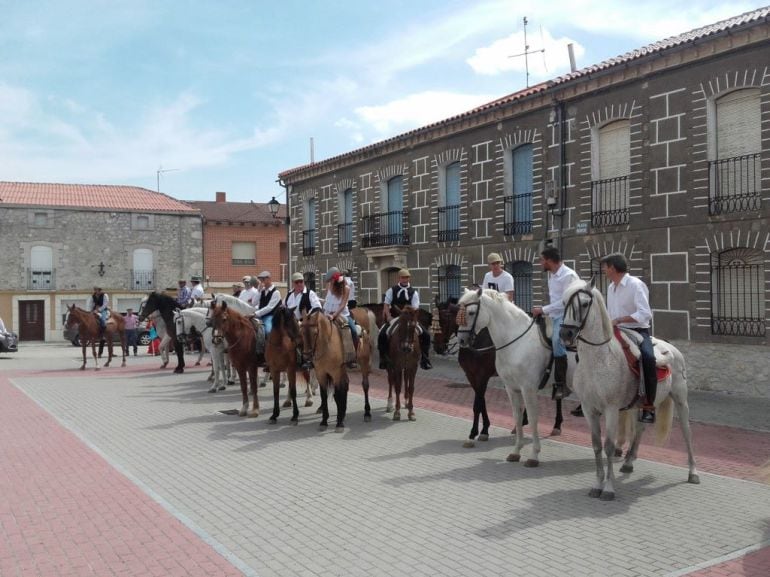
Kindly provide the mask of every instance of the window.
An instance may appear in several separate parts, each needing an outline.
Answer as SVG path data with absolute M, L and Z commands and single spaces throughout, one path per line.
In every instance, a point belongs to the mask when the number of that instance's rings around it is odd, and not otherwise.
M 515 261 L 510 263 L 505 263 L 504 269 L 513 276 L 514 284 L 514 301 L 517 306 L 529 314 L 532 308 L 532 276 L 533 268 L 531 263 L 526 261 Z
M 397 176 L 388 181 L 387 186 L 387 221 L 386 228 L 388 237 L 391 241 L 386 244 L 401 244 L 398 240 L 402 234 L 403 190 L 403 176 Z
M 152 230 L 154 223 L 153 215 L 145 214 L 132 214 L 131 217 L 132 228 L 135 230 Z
M 445 303 L 452 299 L 459 299 L 461 292 L 461 268 L 457 265 L 446 265 L 439 268 L 438 275 L 438 293 L 440 303 Z
M 340 223 L 338 226 L 338 243 L 337 241 L 338 252 L 350 252 L 352 249 L 352 232 L 353 210 L 353 198 L 352 189 L 348 188 L 341 194 L 339 199 L 340 205 Z
M 443 193 L 443 205 L 438 208 L 439 225 L 438 228 L 438 240 L 441 242 L 459 240 L 459 232 L 460 224 L 459 220 L 460 200 L 460 178 L 461 166 L 460 162 L 453 162 L 446 167 L 444 172 Z
M 303 274 L 306 287 L 310 290 L 316 291 L 316 276 L 314 272 L 304 272 Z
M 626 120 L 619 120 L 606 125 L 598 130 L 596 143 L 593 149 L 597 157 L 594 163 L 595 179 L 592 183 L 592 225 L 598 227 L 627 224 L 629 220 L 630 132 L 630 122 Z
M 256 265 L 256 248 L 254 242 L 244 242 L 232 241 L 232 265 L 236 266 L 247 265 Z
M 45 212 L 35 212 L 33 217 L 34 221 L 34 226 L 39 227 L 46 227 L 48 224 L 48 214 Z
M 305 207 L 304 222 L 305 227 L 302 234 L 303 236 L 303 256 L 310 256 L 315 254 L 315 198 L 311 198 L 306 201 Z
M 601 257 L 591 259 L 590 268 L 590 274 L 594 281 L 595 287 L 599 289 L 606 302 L 607 296 L 608 280 L 601 267 Z
M 505 208 L 504 235 L 513 235 L 530 234 L 532 227 L 532 203 L 533 181 L 533 146 L 528 143 L 511 150 L 511 177 L 512 187 L 511 194 L 504 198 Z
M 33 246 L 30 250 L 30 265 L 28 281 L 28 288 L 31 290 L 50 290 L 54 288 L 53 283 L 53 251 L 51 247 L 45 246 Z M 41 214 L 47 216 L 45 212 Z
M 745 248 L 737 248 L 711 254 L 711 302 L 712 334 L 742 336 L 761 337 L 765 335 L 765 277 L 762 251 Z
M 754 88 L 734 91 L 716 100 L 714 105 L 715 123 L 715 133 L 712 137 L 712 143 L 715 154 L 715 160 L 709 162 L 709 214 L 714 215 L 733 212 L 756 210 L 760 209 L 761 171 L 761 111 L 759 90 Z
M 143 248 L 138 248 L 133 251 L 133 267 L 131 273 L 131 288 L 134 290 L 149 290 L 155 288 L 154 255 L 152 249 Z
M 149 217 L 145 215 L 139 215 L 141 216 L 137 216 L 137 228 L 141 229 L 145 229 L 149 228 Z

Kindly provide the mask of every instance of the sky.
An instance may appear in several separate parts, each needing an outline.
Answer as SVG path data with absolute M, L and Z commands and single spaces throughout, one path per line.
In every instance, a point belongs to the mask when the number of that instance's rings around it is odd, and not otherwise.
M 523 17 L 527 18 L 529 85 L 569 73 L 567 43 L 573 43 L 579 69 L 656 41 L 763 6 L 754 1 L 466 0 L 187 0 L 0 0 L 0 180 L 143 186 L 185 200 L 214 200 L 216 191 L 225 191 L 229 201 L 266 202 L 274 196 L 285 203 L 283 190 L 276 181 L 279 172 L 310 162 L 311 138 L 316 162 L 460 113 L 526 87 Z

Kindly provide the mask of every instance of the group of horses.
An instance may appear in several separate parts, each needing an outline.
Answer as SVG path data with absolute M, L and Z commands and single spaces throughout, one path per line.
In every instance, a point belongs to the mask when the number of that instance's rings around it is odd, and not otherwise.
M 414 420 L 414 384 L 420 356 L 419 331 L 431 326 L 435 352 L 446 355 L 453 335 L 459 345 L 458 360 L 474 392 L 472 429 L 464 446 L 488 440 L 490 422 L 484 398 L 490 377 L 498 375 L 503 381 L 513 410 L 515 442 L 507 461 L 520 461 L 524 441 L 523 426 L 531 424 L 532 446 L 524 466 L 538 466 L 540 452 L 538 391 L 548 379 L 552 357 L 549 342 L 530 316 L 495 290 L 466 290 L 457 303 L 437 304 L 432 313 L 407 307 L 400 311 L 390 330 L 388 374 L 389 390 L 387 412 L 393 411 L 393 420 L 401 420 L 401 389 L 408 419 Z M 262 365 L 272 379 L 274 404 L 269 423 L 276 423 L 280 415 L 279 393 L 281 373 L 288 377 L 288 397 L 284 406 L 292 406 L 292 424 L 299 423 L 296 387 L 297 373 L 302 374 L 307 387 L 306 407 L 312 405 L 311 373 L 311 366 L 320 388 L 321 429 L 327 429 L 329 417 L 328 396 L 331 390 L 337 409 L 335 432 L 344 431 L 349 383 L 341 333 L 320 309 L 303 313 L 299 322 L 293 311 L 280 305 L 274 312 L 272 329 L 264 344 L 264 360 L 256 355 L 258 333 L 250 319 L 254 309 L 231 295 L 218 294 L 205 308 L 178 310 L 174 298 L 154 291 L 143 302 L 139 312 L 140 320 L 153 315 L 173 343 L 179 362 L 174 372 L 184 371 L 184 341 L 191 327 L 212 353 L 214 380 L 211 392 L 224 388 L 225 352 L 238 375 L 242 396 L 241 416 L 258 417 L 257 372 Z M 638 380 L 630 371 L 620 342 L 615 338 L 602 295 L 591 283 L 579 282 L 564 293 L 566 309 L 561 331 L 563 341 L 578 351 L 571 354 L 566 384 L 577 393 L 590 428 L 597 474 L 589 495 L 608 501 L 615 497 L 612 457 L 620 456 L 626 437 L 631 440 L 620 472 L 631 473 L 644 427 L 628 411 L 637 393 Z M 671 344 L 655 339 L 656 352 L 671 371 L 659 385 L 656 400 L 659 415 L 655 426 L 657 442 L 663 442 L 670 434 L 675 404 L 688 451 L 689 483 L 699 483 L 692 449 L 684 358 Z M 357 307 L 350 311 L 361 330 L 356 356 L 364 394 L 364 421 L 370 421 L 369 378 L 376 335 L 383 321 L 377 305 L 371 308 Z M 95 315 L 73 306 L 69 308 L 67 327 L 79 325 L 85 369 L 87 345 L 91 344 L 97 368 L 96 343 L 106 337 L 110 363 L 113 357 L 112 333 L 120 332 L 125 367 L 125 339 L 122 316 L 113 313 L 102 331 Z M 552 435 L 560 434 L 562 422 L 562 399 L 558 399 Z M 603 441 L 599 417 L 606 417 Z M 251 385 L 252 403 L 250 407 L 247 386 Z M 601 453 L 606 454 L 606 469 Z

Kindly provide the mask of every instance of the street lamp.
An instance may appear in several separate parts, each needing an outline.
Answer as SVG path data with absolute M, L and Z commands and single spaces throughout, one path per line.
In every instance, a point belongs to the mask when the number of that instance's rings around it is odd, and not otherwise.
M 277 214 L 280 207 L 280 202 L 273 196 L 271 200 L 267 204 L 270 213 L 273 218 L 278 218 Z
M 291 221 L 288 212 L 288 206 L 286 216 L 282 219 L 278 214 L 281 204 L 274 195 L 267 204 L 267 206 L 272 218 L 276 220 L 283 220 L 283 221 L 287 228 L 287 277 L 286 275 L 288 288 L 291 288 L 287 281 L 291 276 Z

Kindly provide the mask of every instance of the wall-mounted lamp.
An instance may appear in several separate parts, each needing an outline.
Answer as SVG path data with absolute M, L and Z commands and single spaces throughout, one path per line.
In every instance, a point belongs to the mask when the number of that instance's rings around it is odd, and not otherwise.
M 274 219 L 282 219 L 278 215 L 279 210 L 281 203 L 274 196 L 267 204 L 269 211 L 271 215 Z M 284 219 L 283 219 L 287 226 L 290 222 L 288 214 Z
M 97 274 L 101 277 L 103 277 L 105 273 L 105 264 L 102 262 L 100 262 L 97 269 Z

